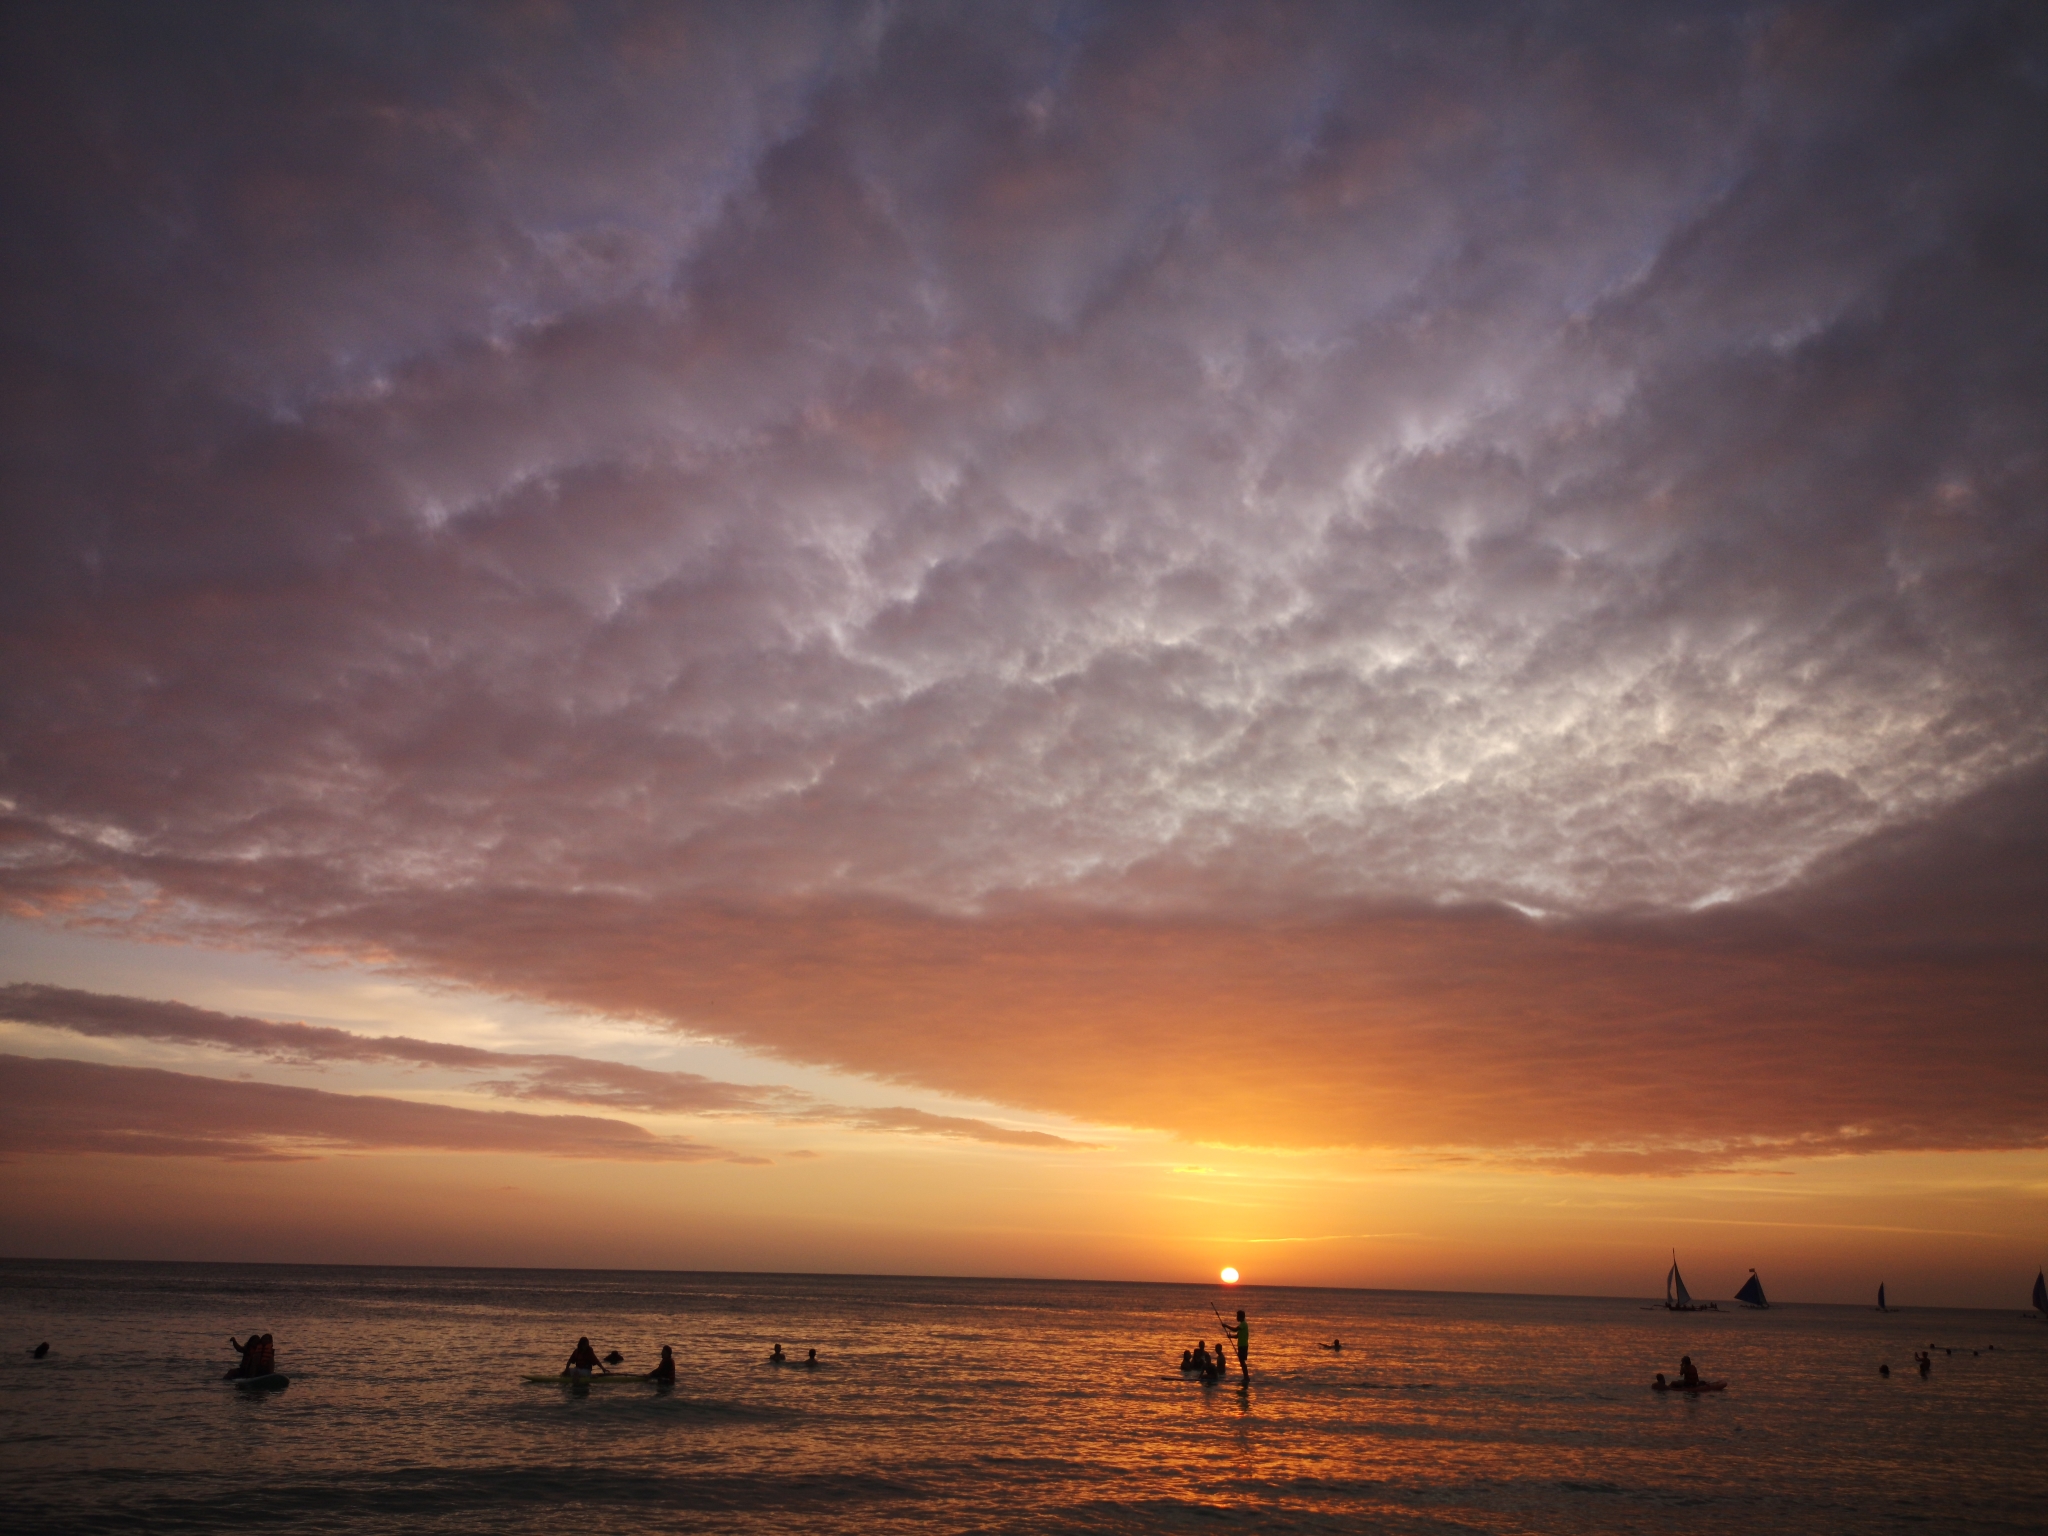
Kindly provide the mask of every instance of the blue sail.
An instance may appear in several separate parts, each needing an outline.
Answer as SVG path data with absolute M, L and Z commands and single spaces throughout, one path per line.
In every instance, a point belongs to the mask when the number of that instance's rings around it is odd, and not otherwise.
M 1756 1272 L 1752 1268 L 1749 1278 L 1737 1293 L 1735 1299 L 1747 1305 L 1760 1308 L 1768 1308 L 1769 1304 L 1766 1299 Z

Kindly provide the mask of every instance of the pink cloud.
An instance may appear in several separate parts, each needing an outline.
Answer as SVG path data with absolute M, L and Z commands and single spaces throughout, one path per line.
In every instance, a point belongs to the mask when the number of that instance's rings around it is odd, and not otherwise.
M 292 1064 L 335 1062 L 381 1063 L 512 1074 L 483 1080 L 478 1086 L 501 1097 L 583 1103 L 625 1112 L 706 1115 L 732 1114 L 837 1124 L 864 1130 L 934 1135 L 994 1144 L 1071 1149 L 1085 1144 L 1049 1133 L 1003 1127 L 978 1118 L 940 1115 L 908 1107 L 848 1108 L 819 1102 L 812 1095 L 784 1087 L 725 1083 L 687 1072 L 662 1071 L 586 1057 L 502 1052 L 395 1036 L 369 1037 L 341 1029 L 228 1015 L 175 1002 L 122 997 L 26 983 L 0 985 L 0 1017 L 96 1038 L 139 1038 L 216 1047 Z
M 731 1153 L 688 1140 L 658 1136 L 626 1122 L 583 1116 L 476 1110 L 273 1084 L 230 1081 L 167 1071 L 5 1055 L 0 1062 L 9 1090 L 0 1107 L 0 1151 L 15 1153 L 112 1153 L 149 1156 L 193 1156 L 274 1160 L 339 1152 L 414 1150 L 477 1153 L 516 1153 L 559 1158 L 667 1162 L 731 1160 Z

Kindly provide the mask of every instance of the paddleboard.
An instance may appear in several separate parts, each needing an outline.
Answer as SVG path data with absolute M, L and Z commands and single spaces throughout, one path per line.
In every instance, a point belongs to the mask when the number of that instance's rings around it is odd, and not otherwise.
M 1703 1380 L 1695 1385 L 1688 1385 L 1681 1383 L 1652 1383 L 1653 1390 L 1695 1393 L 1702 1392 L 1714 1392 L 1726 1390 L 1726 1381 L 1707 1381 Z
M 237 1387 L 254 1390 L 271 1390 L 282 1389 L 289 1385 L 289 1378 L 282 1374 L 274 1372 L 258 1377 L 247 1377 L 229 1378 Z
M 528 1375 L 523 1379 L 529 1384 L 566 1386 L 573 1385 L 612 1385 L 632 1383 L 651 1384 L 650 1379 L 642 1375 L 625 1373 L 578 1375 L 561 1373 L 552 1375 Z

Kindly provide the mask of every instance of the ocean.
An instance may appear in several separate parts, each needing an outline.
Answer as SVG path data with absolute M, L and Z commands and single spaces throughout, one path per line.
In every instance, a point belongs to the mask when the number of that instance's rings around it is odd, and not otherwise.
M 225 1531 L 260 1522 L 311 1532 L 892 1531 L 1793 1532 L 2037 1532 L 2048 1526 L 2048 1327 L 2019 1313 L 1803 1306 L 1674 1316 L 1635 1300 L 1141 1284 L 770 1275 L 1 1261 L 0 1509 L 10 1532 Z M 558 1370 L 580 1334 L 645 1371 L 666 1342 L 681 1362 L 675 1387 L 528 1385 L 523 1376 Z M 1250 1385 L 1184 1379 L 1180 1351 L 1222 1333 L 1211 1307 L 1246 1306 L 1253 1326 Z M 225 1384 L 229 1335 L 271 1331 L 289 1388 L 262 1394 Z M 1728 1390 L 1694 1399 L 1649 1390 L 1684 1353 Z M 775 1342 L 797 1359 L 816 1348 L 818 1368 L 767 1363 Z M 1933 1346 L 1933 1372 L 1922 1380 L 1912 1354 Z

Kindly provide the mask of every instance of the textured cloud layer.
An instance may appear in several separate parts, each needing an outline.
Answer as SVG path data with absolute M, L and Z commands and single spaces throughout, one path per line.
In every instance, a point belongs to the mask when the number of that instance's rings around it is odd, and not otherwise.
M 2023 783 L 2048 750 L 2048 305 L 2048 47 L 2040 18 L 2012 6 L 1810 5 L 1596 9 L 1270 6 L 649 10 L 17 10 L 6 23 L 5 508 L 0 551 L 0 852 L 13 911 L 250 930 L 685 1023 L 778 1051 L 1143 1123 L 1177 1121 L 1174 1046 L 1259 1040 L 1277 1085 L 1330 1098 L 1304 1134 L 1630 1146 L 1701 1105 L 1705 1137 L 1952 1143 L 1974 1122 L 2036 1136 L 2006 1111 L 2025 956 L 1935 974 L 1790 938 L 1726 962 L 1687 909 L 1732 900 L 1768 924 L 1834 860 Z M 1893 1085 L 1961 1061 L 1949 1110 Z M 1558 919 L 1536 930 L 1478 909 L 1501 902 Z

